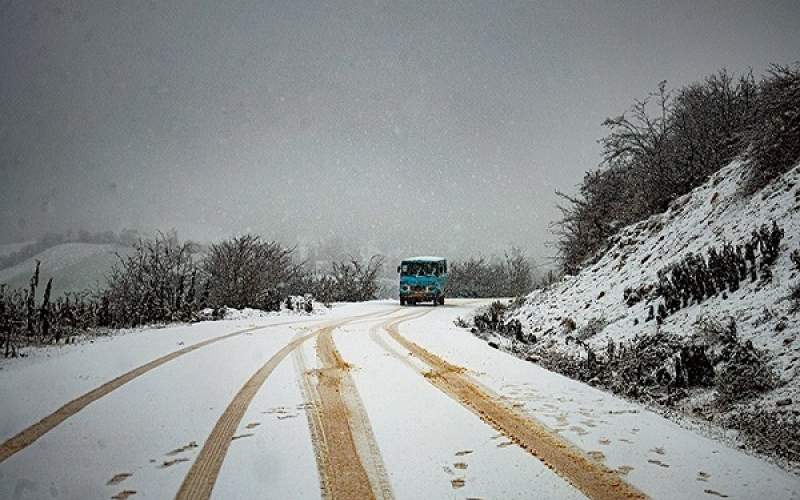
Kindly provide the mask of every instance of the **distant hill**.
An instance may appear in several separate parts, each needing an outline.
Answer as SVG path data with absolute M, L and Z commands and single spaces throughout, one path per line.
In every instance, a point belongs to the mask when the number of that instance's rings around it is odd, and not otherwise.
M 8 256 L 20 250 L 34 242 L 20 242 L 18 243 L 0 244 L 0 258 Z
M 0 284 L 6 284 L 11 288 L 27 287 L 36 265 L 37 260 L 41 261 L 40 280 L 40 292 L 44 290 L 44 285 L 50 277 L 53 277 L 53 298 L 62 295 L 66 292 L 77 292 L 103 281 L 105 275 L 116 260 L 116 253 L 123 255 L 130 251 L 129 247 L 112 244 L 72 243 L 64 243 L 49 248 L 22 262 L 11 267 L 0 270 Z M 1 252 L 13 245 L 1 245 Z

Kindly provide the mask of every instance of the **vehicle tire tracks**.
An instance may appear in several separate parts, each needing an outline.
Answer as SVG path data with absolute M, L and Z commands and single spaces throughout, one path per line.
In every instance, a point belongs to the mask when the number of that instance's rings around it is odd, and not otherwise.
M 429 367 L 430 371 L 422 371 L 409 360 L 407 356 L 388 344 L 373 331 L 371 337 L 388 352 L 421 373 L 433 385 L 471 411 L 496 430 L 537 458 L 557 474 L 564 478 L 589 498 L 605 500 L 648 498 L 643 493 L 623 480 L 617 473 L 592 460 L 580 450 L 532 418 L 505 404 L 490 390 L 468 375 L 465 368 L 454 365 L 402 336 L 399 331 L 400 324 L 416 317 L 389 320 L 381 325 L 387 334 L 420 361 Z
M 299 376 L 304 394 L 313 404 L 307 415 L 319 473 L 322 497 L 328 499 L 376 499 L 389 500 L 395 497 L 367 414 L 350 373 L 351 366 L 344 360 L 336 347 L 332 335 L 332 329 L 317 336 L 316 353 L 321 366 L 314 370 L 307 370 L 303 352 L 299 349 L 294 352 L 295 366 Z
M 233 437 L 248 407 L 273 370 L 294 350 L 311 337 L 328 334 L 336 328 L 360 318 L 390 314 L 395 311 L 374 313 L 342 319 L 324 326 L 310 333 L 298 335 L 276 353 L 258 370 L 249 378 L 230 402 L 217 422 L 183 481 L 175 498 L 182 500 L 204 500 L 210 497 Z
M 160 357 L 127 372 L 66 403 L 55 411 L 7 440 L 0 445 L 0 463 L 29 446 L 48 432 L 92 403 L 105 396 L 122 386 L 154 369 L 163 365 L 177 358 L 201 348 L 240 335 L 259 330 L 317 320 L 301 320 L 244 328 L 227 334 L 202 341 Z

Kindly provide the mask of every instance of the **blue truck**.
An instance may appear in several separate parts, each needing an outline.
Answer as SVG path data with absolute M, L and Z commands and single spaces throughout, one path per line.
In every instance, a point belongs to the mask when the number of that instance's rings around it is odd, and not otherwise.
M 428 256 L 421 256 L 403 259 L 397 269 L 400 276 L 399 295 L 401 305 L 415 305 L 419 302 L 432 302 L 434 306 L 439 305 L 444 305 L 445 301 L 447 278 L 447 261 L 444 257 Z

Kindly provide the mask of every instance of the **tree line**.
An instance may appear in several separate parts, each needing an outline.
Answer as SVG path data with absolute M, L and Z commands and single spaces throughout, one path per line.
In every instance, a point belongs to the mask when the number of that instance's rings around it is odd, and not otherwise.
M 747 165 L 747 176 L 743 185 L 743 194 L 751 195 L 794 166 L 800 159 L 800 65 L 788 66 L 774 65 L 758 82 L 751 73 L 735 77 L 723 69 L 701 81 L 670 92 L 662 81 L 656 91 L 636 102 L 625 114 L 603 121 L 608 132 L 600 141 L 603 158 L 599 168 L 586 173 L 575 196 L 557 192 L 563 201 L 559 208 L 563 216 L 555 225 L 560 266 L 565 273 L 576 273 L 587 260 L 601 253 L 609 239 L 621 228 L 666 210 L 672 201 L 704 183 L 711 175 L 738 157 Z
M 520 249 L 513 247 L 501 257 L 488 258 L 484 257 L 472 257 L 462 260 L 450 262 L 448 272 L 447 296 L 456 297 L 518 297 L 530 292 L 534 287 L 534 279 L 530 263 Z
M 77 334 L 91 329 L 135 327 L 152 323 L 199 320 L 206 309 L 216 311 L 211 317 L 219 317 L 218 311 L 226 307 L 277 310 L 292 295 L 310 295 L 322 302 L 370 300 L 376 298 L 379 290 L 378 279 L 385 260 L 379 255 L 364 261 L 354 258 L 333 263 L 328 271 L 312 271 L 294 260 L 294 249 L 249 233 L 210 245 L 203 253 L 195 243 L 179 241 L 175 233 L 159 234 L 152 238 L 141 238 L 132 243 L 132 250 L 124 255 L 118 255 L 103 284 L 96 289 L 67 294 L 54 300 L 51 296 L 52 278 L 41 288 L 38 261 L 27 289 L 12 289 L 0 284 L 0 335 L 4 357 L 16 356 L 19 345 L 68 341 Z

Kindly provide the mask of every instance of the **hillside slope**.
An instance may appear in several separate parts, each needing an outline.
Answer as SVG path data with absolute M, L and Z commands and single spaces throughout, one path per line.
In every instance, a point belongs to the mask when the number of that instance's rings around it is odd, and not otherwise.
M 27 287 L 32 274 L 35 268 L 37 260 L 41 262 L 40 277 L 40 294 L 49 278 L 54 278 L 52 294 L 56 297 L 66 292 L 78 292 L 103 280 L 105 274 L 116 260 L 116 253 L 125 254 L 129 249 L 125 247 L 111 244 L 65 243 L 50 248 L 12 267 L 0 270 L 0 284 L 6 284 L 11 288 Z
M 745 169 L 740 163 L 734 162 L 717 173 L 705 184 L 675 201 L 666 212 L 624 229 L 613 239 L 605 253 L 575 276 L 569 276 L 546 289 L 533 292 L 505 320 L 519 320 L 528 343 L 515 342 L 506 336 L 494 336 L 500 345 L 532 359 L 544 353 L 556 353 L 574 360 L 576 366 L 587 362 L 590 355 L 601 365 L 614 355 L 608 344 L 615 343 L 618 354 L 621 346 L 630 346 L 644 338 L 675 338 L 708 340 L 702 327 L 710 322 L 728 326 L 732 317 L 740 345 L 749 347 L 749 340 L 778 378 L 777 388 L 747 401 L 737 401 L 739 410 L 745 404 L 752 408 L 777 408 L 795 422 L 800 411 L 800 324 L 791 291 L 800 281 L 800 274 L 791 259 L 791 253 L 800 248 L 800 165 L 794 168 L 752 197 L 743 197 L 738 191 Z M 721 290 L 699 301 L 691 298 L 659 320 L 658 308 L 666 302 L 659 290 L 659 272 L 687 262 L 689 254 L 706 258 L 712 246 L 719 252 L 726 242 L 744 247 L 754 231 L 773 222 L 784 231 L 776 259 L 765 274 L 757 265 L 757 279 L 753 282 L 749 269 L 735 291 Z M 704 414 L 695 392 L 694 401 L 683 410 L 717 421 L 725 421 L 725 415 Z M 797 442 L 792 449 L 778 454 L 796 462 Z M 716 387 L 703 394 L 701 401 L 714 400 Z M 669 373 L 675 374 L 674 360 L 663 359 Z M 756 263 L 763 258 L 756 252 Z

